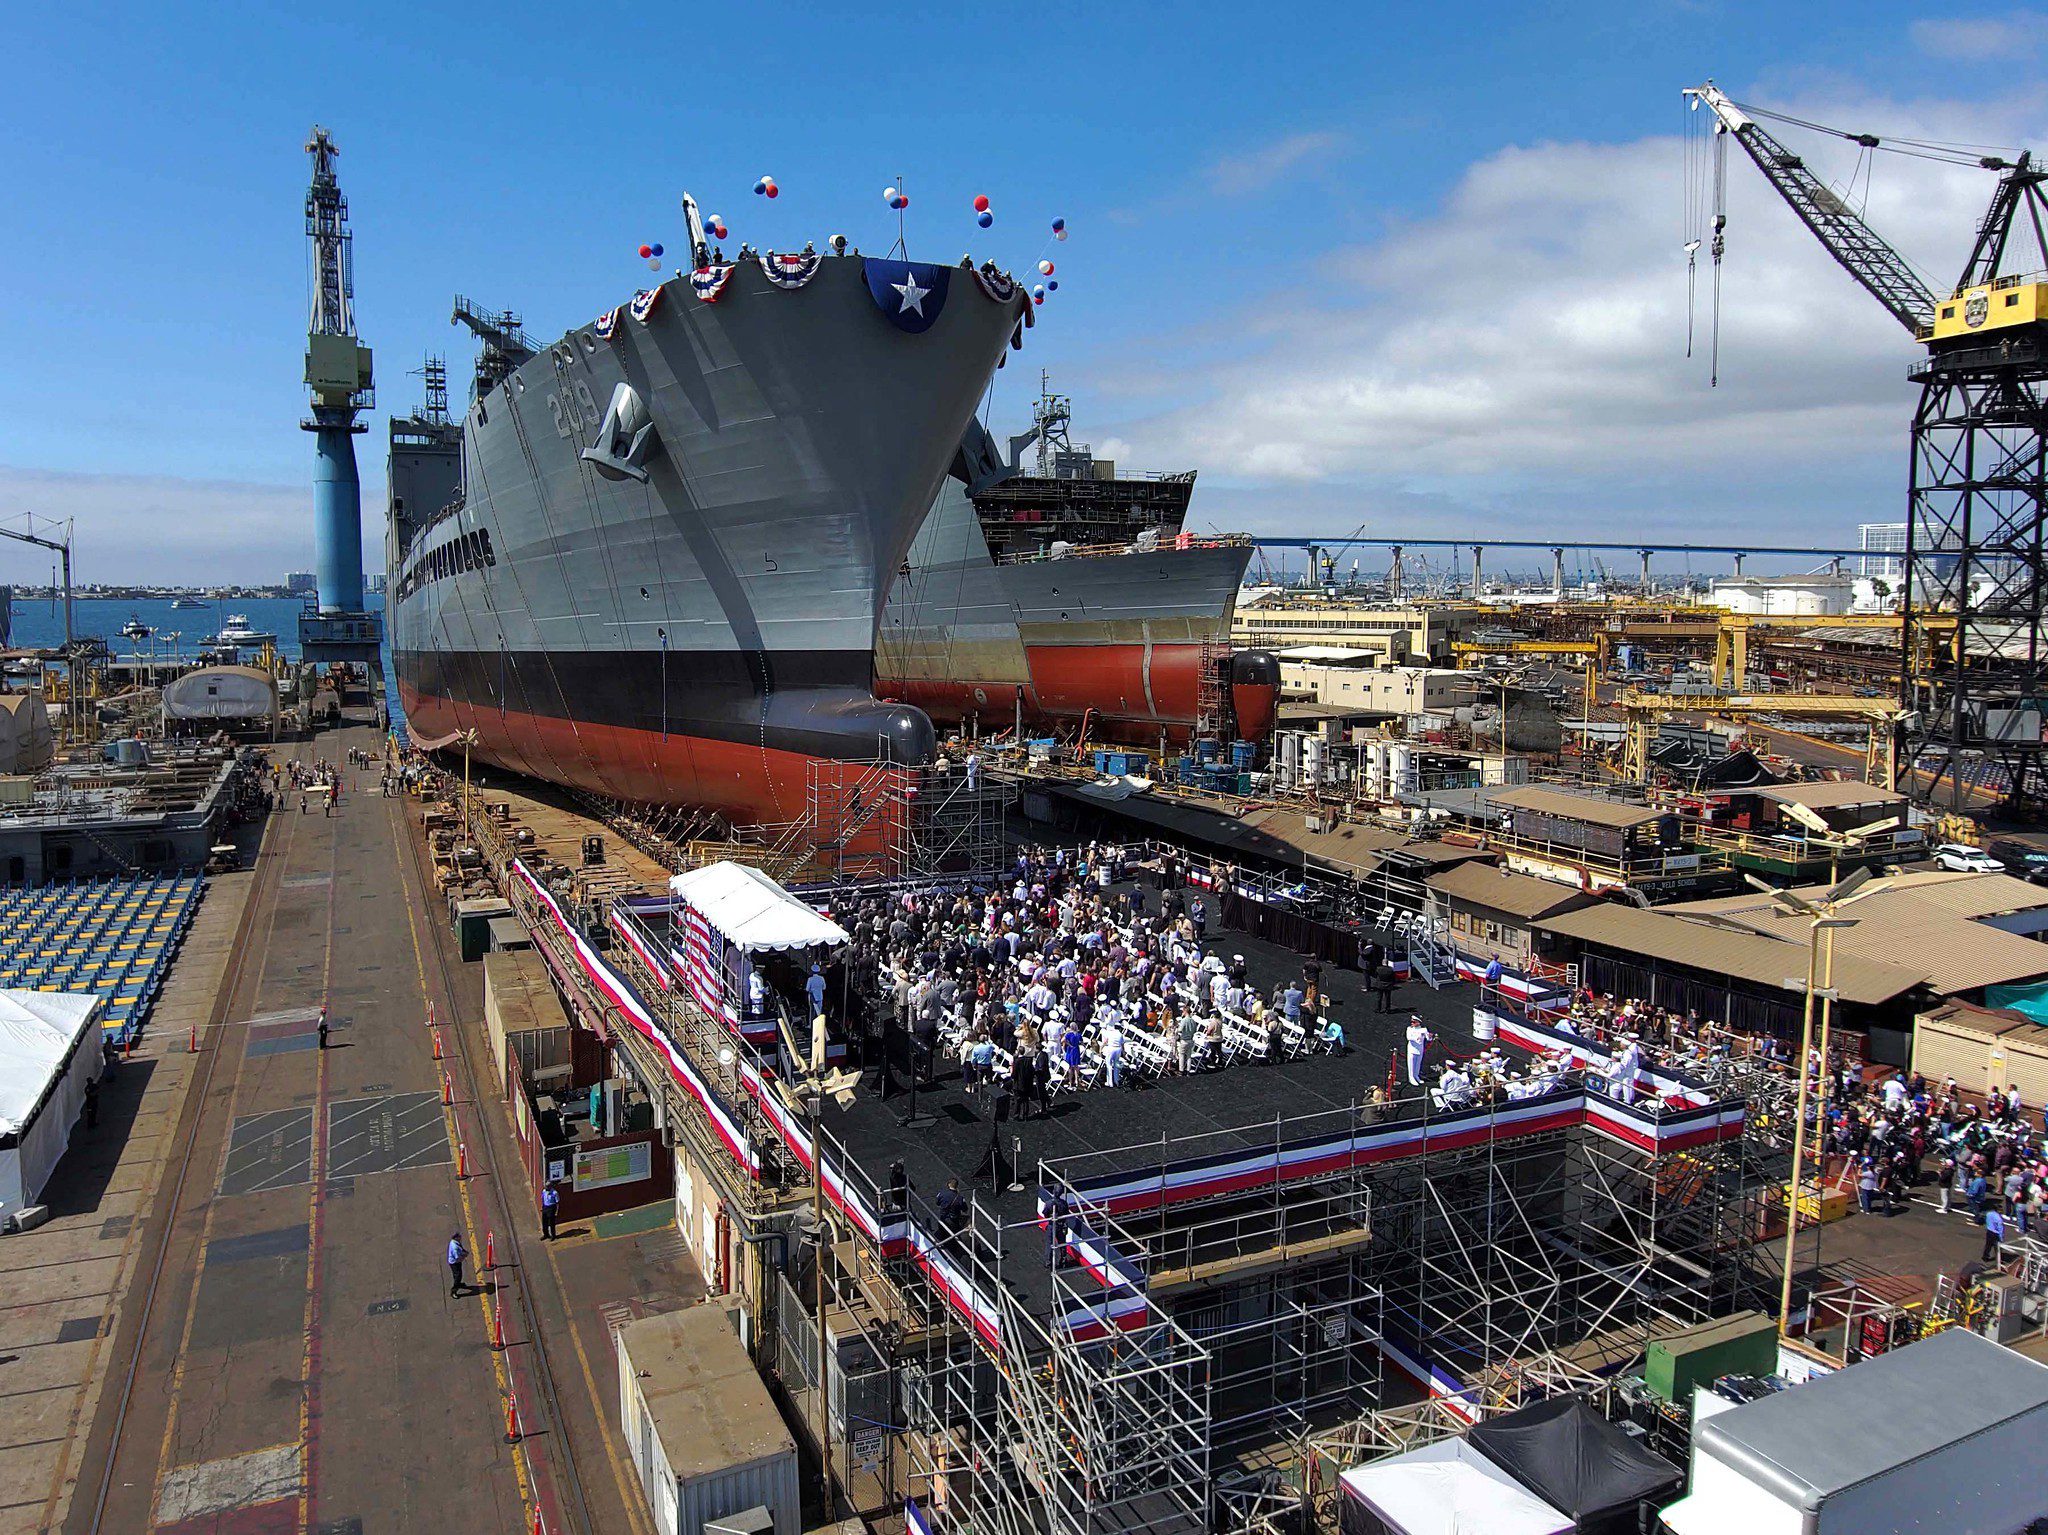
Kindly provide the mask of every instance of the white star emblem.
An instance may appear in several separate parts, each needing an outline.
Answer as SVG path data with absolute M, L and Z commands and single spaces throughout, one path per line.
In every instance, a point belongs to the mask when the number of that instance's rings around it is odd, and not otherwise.
M 918 286 L 914 273 L 907 273 L 905 283 L 889 285 L 901 296 L 901 307 L 899 313 L 906 314 L 914 313 L 922 318 L 922 301 L 932 290 Z

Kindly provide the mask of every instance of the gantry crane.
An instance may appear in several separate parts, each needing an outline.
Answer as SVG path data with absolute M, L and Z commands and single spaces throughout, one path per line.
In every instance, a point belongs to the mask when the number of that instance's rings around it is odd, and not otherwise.
M 1902 148 L 1919 156 L 1998 172 L 2000 179 L 1956 284 L 1939 294 L 1834 191 L 1757 120 L 1774 114 L 1736 103 L 1710 83 L 1684 92 L 1695 108 L 1714 115 L 1714 261 L 1723 248 L 1726 144 L 1732 137 L 1829 253 L 1925 349 L 1908 374 L 1922 389 L 1911 429 L 1911 463 L 1900 615 L 1899 748 L 1922 773 L 1909 777 L 1933 801 L 1945 790 L 1957 811 L 1968 803 L 1973 763 L 2002 767 L 2008 805 L 2017 814 L 2037 814 L 2048 807 L 2048 764 L 2041 735 L 2048 676 L 2042 629 L 2048 582 L 2043 513 L 2048 510 L 2048 271 L 2048 202 L 2041 185 L 2048 175 L 2026 151 L 2009 160 L 1915 140 Z M 1954 618 L 1948 664 L 1927 677 L 1916 675 L 1917 618 L 1932 609 Z M 1888 146 L 1878 136 L 1799 124 L 1872 150 Z M 2013 267 L 2016 231 L 2036 248 L 2038 265 Z
M 309 417 L 300 424 L 316 438 L 315 513 L 317 608 L 300 615 L 301 654 L 309 660 L 378 662 L 381 633 L 380 616 L 366 610 L 363 588 L 360 490 L 352 437 L 366 429 L 357 416 L 374 406 L 372 353 L 358 338 L 353 309 L 352 234 L 334 166 L 339 152 L 327 130 L 315 124 L 304 148 L 313 165 L 305 203 L 305 230 L 312 254 L 312 291 L 303 379 L 311 394 Z

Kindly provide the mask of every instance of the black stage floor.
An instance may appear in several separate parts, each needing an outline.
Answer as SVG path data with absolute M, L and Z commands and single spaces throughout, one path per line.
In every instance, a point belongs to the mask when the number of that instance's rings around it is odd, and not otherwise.
M 1441 1042 L 1431 1047 L 1431 1065 L 1450 1052 L 1472 1054 L 1471 1017 L 1479 987 L 1465 982 L 1435 990 L 1419 980 L 1403 984 L 1393 995 L 1394 1012 L 1379 1015 L 1359 973 L 1324 963 L 1321 982 L 1347 1035 L 1345 1053 L 1312 1055 L 1273 1065 L 1245 1064 L 1120 1090 L 1103 1087 L 1055 1096 L 1049 1117 L 996 1122 L 993 1096 L 966 1093 L 957 1063 L 943 1062 L 936 1085 L 918 1090 L 915 1107 L 923 1122 L 907 1127 L 898 1122 L 912 1102 L 898 1070 L 894 1095 L 884 1100 L 870 1071 L 848 1110 L 829 1113 L 827 1128 L 877 1186 L 887 1187 L 890 1163 L 900 1160 L 914 1196 L 927 1207 L 952 1178 L 1006 1228 L 1035 1223 L 1039 1163 L 1133 1147 L 1128 1166 L 1158 1160 L 1139 1149 L 1145 1143 L 1213 1132 L 1242 1131 L 1247 1145 L 1269 1143 L 1274 1121 L 1346 1109 L 1376 1087 L 1385 1087 L 1411 1013 L 1421 1015 Z M 1264 994 L 1277 982 L 1299 977 L 1303 957 L 1278 945 L 1211 923 L 1206 940 L 1212 953 L 1245 955 L 1250 976 Z M 1035 1231 L 1012 1231 L 1005 1244 L 1005 1279 L 1033 1299 L 1050 1292 L 1043 1273 L 1043 1250 Z M 1018 1192 L 1010 1192 L 1013 1140 L 1016 1145 Z M 1109 1171 L 1120 1159 L 1104 1157 L 1099 1171 Z M 1157 911 L 1158 892 L 1147 892 L 1150 910 Z M 991 1160 L 991 1145 L 999 1140 L 1002 1157 Z M 1222 1137 L 1202 1149 L 1223 1149 Z

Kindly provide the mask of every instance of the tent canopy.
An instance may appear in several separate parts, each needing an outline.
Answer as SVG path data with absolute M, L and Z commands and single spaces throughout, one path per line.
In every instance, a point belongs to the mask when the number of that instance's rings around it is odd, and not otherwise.
M 72 1045 L 98 1014 L 101 999 L 90 993 L 61 993 L 11 989 L 0 991 L 0 1135 L 18 1134 L 61 1074 Z
M 850 941 L 846 931 L 785 890 L 761 870 L 733 862 L 719 862 L 671 877 L 670 891 L 697 911 L 731 943 L 750 952 L 837 947 Z
M 1633 1510 L 1640 1501 L 1673 1492 L 1681 1481 L 1680 1471 L 1646 1449 L 1579 1398 L 1560 1395 L 1476 1425 L 1468 1436 L 1473 1447 L 1547 1502 L 1571 1515 L 1581 1529 L 1605 1515 Z
M 1346 1471 L 1340 1480 L 1347 1496 L 1360 1502 L 1383 1522 L 1406 1535 L 1563 1535 L 1573 1529 L 1573 1520 L 1516 1483 L 1513 1478 L 1457 1438 L 1451 1438 Z

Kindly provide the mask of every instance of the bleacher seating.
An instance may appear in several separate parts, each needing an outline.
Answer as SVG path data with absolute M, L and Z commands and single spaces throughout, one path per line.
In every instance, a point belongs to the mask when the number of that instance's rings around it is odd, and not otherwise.
M 142 1028 L 198 906 L 204 881 L 198 876 L 134 876 L 128 878 L 0 891 L 0 987 L 72 992 L 97 991 L 107 1000 L 103 1023 L 107 1036 L 121 1042 Z

